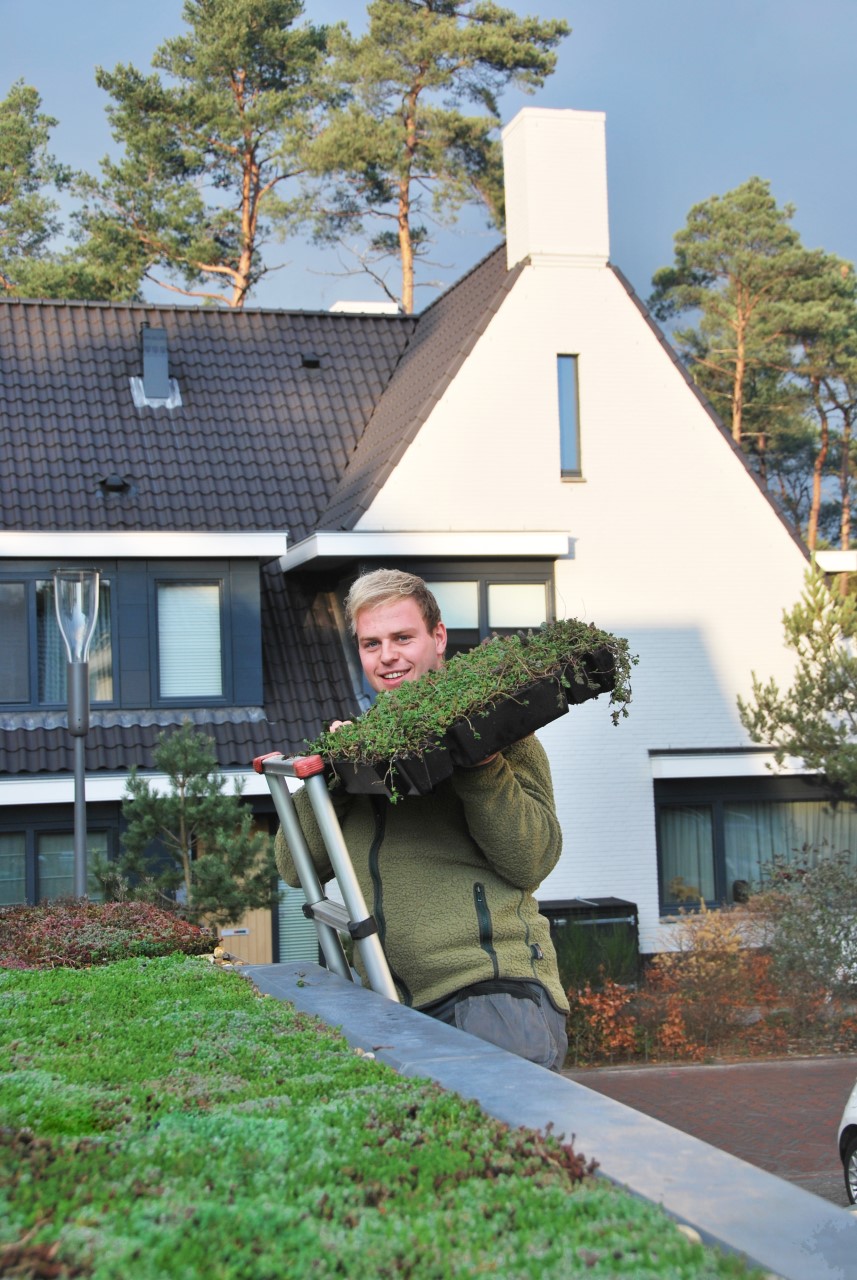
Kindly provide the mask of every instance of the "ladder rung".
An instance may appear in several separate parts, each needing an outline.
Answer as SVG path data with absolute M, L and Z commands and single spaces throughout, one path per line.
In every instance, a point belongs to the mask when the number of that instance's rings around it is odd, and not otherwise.
M 322 899 L 314 903 L 307 903 L 304 909 L 307 915 L 340 931 L 349 931 L 350 917 L 345 907 L 341 904 L 326 899 Z
M 312 904 L 306 903 L 303 908 L 304 914 L 313 919 L 318 920 L 340 931 L 348 932 L 356 942 L 379 932 L 374 916 L 369 915 L 366 919 L 359 921 L 352 921 L 344 905 L 323 898 Z

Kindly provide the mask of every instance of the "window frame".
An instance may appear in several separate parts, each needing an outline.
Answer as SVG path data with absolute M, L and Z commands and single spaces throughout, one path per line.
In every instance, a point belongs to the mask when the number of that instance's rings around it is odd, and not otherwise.
M 15 807 L 0 814 L 0 835 L 24 835 L 24 862 L 25 906 L 48 900 L 39 897 L 39 877 L 38 873 L 39 837 L 45 835 L 66 835 L 71 845 L 74 835 L 73 809 L 65 807 L 55 815 L 47 811 L 34 822 L 31 811 Z M 99 806 L 89 804 L 88 809 L 87 838 L 97 835 L 105 835 L 108 861 L 113 861 L 118 857 L 120 832 L 120 806 L 112 804 Z
M 152 707 L 175 707 L 188 706 L 201 707 L 231 705 L 233 692 L 231 628 L 229 624 L 232 609 L 229 570 L 208 573 L 195 570 L 191 573 L 179 566 L 173 568 L 152 568 L 149 573 L 148 590 L 152 623 L 149 634 L 151 703 Z M 220 658 L 221 662 L 221 695 L 189 695 L 166 696 L 161 694 L 160 640 L 159 627 L 159 586 L 176 584 L 189 586 L 200 585 L 217 585 L 219 592 Z
M 25 589 L 25 609 L 27 632 L 27 663 L 28 696 L 26 700 L 0 702 L 0 710 L 7 713 L 24 712 L 52 712 L 66 707 L 67 699 L 56 701 L 39 701 L 39 632 L 37 610 L 37 593 L 38 583 L 52 580 L 55 565 L 46 565 L 19 567 L 7 563 L 0 568 L 0 583 L 11 585 L 22 584 Z M 101 569 L 102 578 L 110 587 L 110 661 L 113 694 L 110 699 L 91 699 L 92 709 L 109 709 L 118 706 L 117 690 L 119 685 L 117 630 L 117 576 L 115 564 Z
M 704 899 L 707 909 L 715 909 L 732 903 L 731 885 L 727 882 L 726 863 L 726 838 L 724 810 L 731 805 L 818 802 L 832 801 L 831 793 L 818 777 L 795 775 L 788 777 L 725 777 L 655 779 L 654 788 L 659 912 L 662 917 L 674 916 L 679 909 L 693 910 L 699 905 L 693 902 L 680 903 L 667 899 L 665 891 L 662 837 L 662 817 L 665 811 L 694 806 L 710 808 L 712 817 L 712 850 L 714 897 Z
M 556 618 L 555 563 L 554 559 L 478 560 L 454 559 L 409 561 L 398 566 L 396 560 L 389 558 L 363 561 L 338 582 L 336 594 L 339 611 L 343 615 L 345 598 L 351 585 L 359 575 L 379 568 L 400 567 L 430 583 L 434 581 L 479 581 L 479 614 L 477 627 L 469 629 L 447 629 L 447 657 L 473 647 L 491 634 L 513 634 L 518 627 L 492 628 L 488 627 L 488 586 L 492 584 L 543 584 L 545 588 L 546 622 L 553 622 Z M 354 649 L 354 640 L 342 623 L 341 636 L 343 647 L 358 699 L 367 705 L 375 696 L 364 677 Z
M 579 480 L 583 479 L 580 401 L 580 359 L 578 353 L 558 353 L 556 359 L 557 397 L 557 410 L 559 430 L 560 475 L 563 480 Z M 571 371 L 564 376 L 564 369 Z
M 519 628 L 514 626 L 493 628 L 489 624 L 488 587 L 495 584 L 543 584 L 545 588 L 546 616 L 545 621 L 552 622 L 556 618 L 555 607 L 554 563 L 550 561 L 461 561 L 423 562 L 409 566 L 409 570 L 429 582 L 477 581 L 478 585 L 478 627 L 465 629 L 448 628 L 447 657 L 473 647 L 492 634 L 506 635 L 515 633 Z

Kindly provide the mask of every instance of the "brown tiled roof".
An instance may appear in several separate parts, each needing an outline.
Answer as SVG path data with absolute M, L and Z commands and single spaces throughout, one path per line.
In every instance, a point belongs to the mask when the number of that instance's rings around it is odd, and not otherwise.
M 311 532 L 416 326 L 414 318 L 321 313 L 212 311 L 196 308 L 4 301 L 0 303 L 0 460 L 3 476 L 0 528 L 20 530 L 217 530 L 288 529 L 293 542 Z M 141 375 L 140 330 L 145 322 L 168 334 L 170 376 L 178 381 L 182 404 L 178 409 L 133 407 L 130 379 Z M 125 495 L 105 496 L 98 482 L 113 472 L 133 486 Z M 302 366 L 307 354 L 321 358 L 318 370 Z
M 262 311 L 230 312 L 178 307 L 0 301 L 0 530 L 287 530 L 292 544 L 319 528 L 352 527 L 391 472 L 516 279 L 501 247 L 420 317 Z M 159 731 L 187 715 L 213 735 L 221 767 L 242 767 L 267 749 L 298 753 L 325 720 L 358 710 L 324 585 L 309 578 L 284 578 L 276 561 L 262 568 L 264 707 L 209 711 L 94 712 L 86 743 L 88 770 L 149 768 Z M 0 774 L 71 772 L 72 745 L 62 716 L 32 714 L 0 716 Z M 135 408 L 129 379 L 141 376 L 140 330 L 143 323 L 167 330 L 170 376 L 178 381 L 181 407 Z M 105 494 L 99 482 L 113 473 L 130 483 L 127 494 Z M 304 367 L 307 355 L 320 359 L 319 369 Z
M 319 522 L 320 529 L 352 529 L 390 475 L 509 292 L 525 264 L 507 271 L 505 245 L 501 245 L 420 316 L 418 327 L 353 454 Z

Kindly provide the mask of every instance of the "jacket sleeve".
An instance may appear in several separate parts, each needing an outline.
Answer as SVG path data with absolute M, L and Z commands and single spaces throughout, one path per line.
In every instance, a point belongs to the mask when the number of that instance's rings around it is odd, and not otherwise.
M 333 870 L 306 790 L 303 786 L 294 793 L 292 798 L 298 819 L 317 873 L 322 884 L 333 878 Z M 295 867 L 294 859 L 281 826 L 275 837 L 275 858 L 280 875 L 285 882 L 295 888 L 300 887 L 300 881 Z M 343 792 L 334 797 L 334 805 L 340 822 L 347 810 L 350 798 Z
M 562 848 L 562 833 L 555 809 L 549 762 L 543 747 L 533 735 L 512 746 L 485 765 L 472 769 L 456 769 L 453 775 L 453 785 L 463 805 L 469 833 L 494 871 L 517 888 L 533 892 L 559 860 Z

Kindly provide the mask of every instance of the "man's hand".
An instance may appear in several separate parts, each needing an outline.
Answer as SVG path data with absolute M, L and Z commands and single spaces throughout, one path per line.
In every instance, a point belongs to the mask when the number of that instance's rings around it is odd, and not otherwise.
M 473 764 L 459 766 L 463 768 L 472 769 L 481 768 L 494 760 L 500 752 L 496 752 Z
M 351 725 L 353 721 L 347 720 L 334 720 L 329 723 L 328 731 L 333 732 L 346 725 Z

